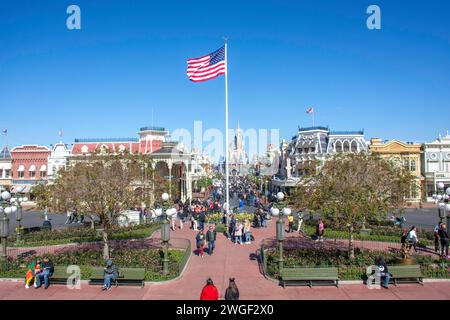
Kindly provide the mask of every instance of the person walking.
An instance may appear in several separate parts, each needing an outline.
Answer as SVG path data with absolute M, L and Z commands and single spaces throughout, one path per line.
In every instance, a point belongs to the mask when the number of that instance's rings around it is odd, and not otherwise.
M 414 226 L 413 225 L 408 233 L 407 238 L 408 243 L 413 247 L 416 253 L 418 252 L 417 247 L 418 241 L 417 230 L 418 229 Z
M 197 235 L 196 238 L 196 240 L 197 254 L 203 258 L 204 252 L 205 236 L 203 232 L 203 231 L 200 230 Z
M 200 300 L 218 300 L 219 296 L 219 295 L 218 291 L 213 282 L 211 278 L 208 278 L 206 282 L 206 284 L 201 291 Z
M 433 233 L 434 241 L 435 253 L 439 254 L 441 253 L 440 246 L 439 231 L 441 227 L 441 224 L 437 224 L 434 228 Z
M 324 224 L 322 219 L 320 219 L 316 227 L 316 235 L 317 237 L 316 241 L 323 241 L 324 229 Z
M 229 281 L 229 285 L 225 293 L 225 300 L 239 300 L 239 291 L 235 282 L 235 278 L 230 278 Z
M 288 218 L 288 233 L 292 233 L 293 231 L 294 218 L 292 214 L 289 214 L 287 220 Z
M 245 244 L 251 244 L 251 225 L 249 220 L 247 218 L 244 223 L 244 231 L 243 229 L 245 240 Z
M 236 220 L 234 215 L 232 214 L 229 222 L 228 233 L 231 240 L 233 241 L 235 240 L 234 235 L 235 237 L 236 224 Z
M 446 224 L 441 224 L 441 226 L 438 232 L 439 237 L 440 241 L 441 252 L 441 256 L 449 258 L 448 252 L 449 248 L 449 236 L 446 230 Z
M 212 226 L 209 226 L 209 229 L 206 234 L 206 240 L 208 243 L 208 254 L 211 255 L 212 255 L 215 248 L 215 244 L 217 235 L 214 226 L 210 225 Z
M 304 220 L 303 219 L 303 215 L 302 211 L 299 211 L 297 215 L 297 231 L 298 233 L 302 233 L 302 225 Z
M 199 215 L 199 218 L 200 230 L 204 231 L 204 228 L 206 220 L 206 215 L 205 210 L 207 209 L 203 209 Z
M 234 234 L 235 236 L 235 243 L 236 245 L 239 240 L 239 244 L 242 245 L 242 237 L 243 225 L 238 220 L 236 224 L 236 229 Z

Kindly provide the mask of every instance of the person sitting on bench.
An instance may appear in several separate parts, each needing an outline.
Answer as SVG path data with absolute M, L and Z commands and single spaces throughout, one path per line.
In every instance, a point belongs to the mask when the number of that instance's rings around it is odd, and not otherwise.
M 106 263 L 106 267 L 104 269 L 104 284 L 102 290 L 102 291 L 109 290 L 111 287 L 111 282 L 116 280 L 118 276 L 118 271 L 116 267 L 111 259 L 108 259 Z

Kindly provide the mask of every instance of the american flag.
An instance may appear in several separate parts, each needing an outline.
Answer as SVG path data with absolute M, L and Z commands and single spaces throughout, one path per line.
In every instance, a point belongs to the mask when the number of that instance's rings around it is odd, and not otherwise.
M 225 47 L 224 46 L 214 52 L 199 58 L 192 58 L 187 60 L 188 67 L 187 68 L 187 75 L 190 80 L 194 82 L 200 82 L 209 80 L 226 73 Z
M 7 129 L 3 129 L 2 132 L 5 136 L 7 135 L 8 131 Z
M 310 107 L 306 109 L 306 113 L 309 114 L 310 114 L 314 113 L 314 109 L 311 107 Z

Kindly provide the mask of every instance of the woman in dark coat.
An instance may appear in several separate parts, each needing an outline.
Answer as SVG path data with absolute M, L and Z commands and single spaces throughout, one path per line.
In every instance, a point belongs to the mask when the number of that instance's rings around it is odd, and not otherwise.
M 234 278 L 230 278 L 229 281 L 229 286 L 226 290 L 225 295 L 225 300 L 239 300 L 239 291 L 235 282 L 235 280 Z

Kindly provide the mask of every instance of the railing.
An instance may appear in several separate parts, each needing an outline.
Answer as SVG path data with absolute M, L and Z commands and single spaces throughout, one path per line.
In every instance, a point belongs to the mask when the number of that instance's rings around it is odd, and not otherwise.
M 188 261 L 192 254 L 191 242 L 188 239 L 187 241 L 187 246 L 183 255 L 183 257 L 181 261 L 179 263 L 179 275 L 181 275 Z

